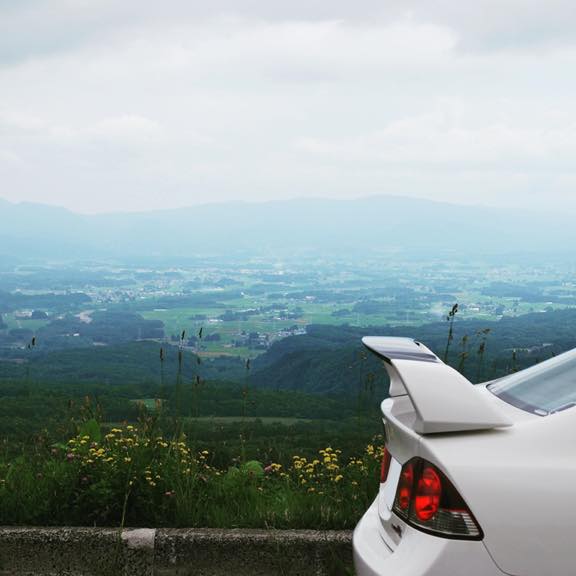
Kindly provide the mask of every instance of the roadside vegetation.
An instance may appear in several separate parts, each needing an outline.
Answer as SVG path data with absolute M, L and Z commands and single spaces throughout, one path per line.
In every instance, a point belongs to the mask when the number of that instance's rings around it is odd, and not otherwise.
M 130 374 L 130 366 L 119 368 L 118 383 L 94 381 L 79 375 L 75 385 L 48 378 L 39 382 L 44 358 L 38 356 L 36 364 L 26 365 L 23 376 L 0 377 L 0 525 L 63 525 L 290 528 L 340 529 L 352 528 L 377 494 L 382 441 L 378 402 L 386 396 L 387 384 L 382 367 L 364 351 L 349 346 L 361 336 L 361 328 L 311 327 L 306 336 L 288 338 L 270 349 L 254 372 L 252 359 L 235 359 L 236 382 L 209 379 L 219 371 L 200 354 L 186 354 L 184 330 L 176 346 L 158 348 L 151 342 L 146 344 L 146 356 L 135 355 L 148 379 L 119 382 Z M 419 328 L 451 364 L 474 381 L 507 374 L 563 349 L 557 341 L 533 349 L 511 347 L 516 342 L 532 342 L 532 336 L 518 332 L 519 320 L 501 321 L 495 343 L 493 330 L 477 323 L 457 321 L 460 308 L 455 303 L 442 323 Z M 404 329 L 376 328 L 370 333 L 403 336 Z M 324 378 L 323 395 L 312 394 L 310 382 Z M 31 358 L 37 354 L 35 336 L 25 349 Z M 131 355 L 115 350 L 120 367 Z M 92 366 L 83 364 L 83 373 L 89 374 Z M 568 320 L 562 329 L 565 333 L 572 325 Z M 285 381 L 300 390 L 287 389 Z M 203 340 L 202 327 L 196 339 Z M 569 320 L 574 314 L 562 313 Z
M 183 432 L 170 438 L 160 432 L 157 416 L 147 416 L 137 424 L 104 429 L 94 420 L 85 421 L 77 434 L 64 443 L 36 447 L 17 457 L 0 462 L 0 525 L 62 525 L 236 527 L 338 529 L 353 527 L 377 492 L 381 437 L 356 454 L 346 456 L 335 446 L 327 446 L 308 456 L 296 453 L 279 461 L 249 460 L 240 453 L 227 466 L 220 464 L 218 455 L 196 443 Z

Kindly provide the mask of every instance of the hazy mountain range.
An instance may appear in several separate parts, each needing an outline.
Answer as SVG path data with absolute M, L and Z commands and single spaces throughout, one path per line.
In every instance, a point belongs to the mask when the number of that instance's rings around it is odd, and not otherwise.
M 424 253 L 447 252 L 474 255 L 520 253 L 570 253 L 576 239 L 576 229 L 568 217 L 545 217 L 520 210 L 513 213 L 486 207 L 458 205 L 389 196 L 380 196 L 353 200 L 316 199 L 250 203 L 207 204 L 178 210 L 90 215 L 80 215 L 61 208 L 29 203 L 14 204 L 0 199 L 0 259 L 6 262 L 30 259 L 110 258 L 115 259 L 185 259 L 197 256 L 217 256 L 247 253 L 274 256 L 323 253 L 388 252 Z

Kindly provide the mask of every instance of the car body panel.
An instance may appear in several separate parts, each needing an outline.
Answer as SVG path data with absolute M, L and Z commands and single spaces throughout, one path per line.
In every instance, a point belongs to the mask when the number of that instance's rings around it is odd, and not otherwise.
M 354 559 L 357 576 L 502 576 L 503 572 L 495 564 L 482 542 L 453 540 L 434 537 L 407 526 L 400 542 L 393 551 L 385 542 L 379 532 L 378 504 L 375 500 L 354 530 Z
M 450 478 L 471 509 L 485 534 L 484 541 L 495 561 L 504 572 L 517 576 L 540 576 L 552 570 L 554 576 L 571 576 L 575 573 L 576 551 L 576 414 L 570 410 L 542 418 L 537 416 L 512 428 L 481 434 L 427 438 L 420 445 L 421 455 L 440 466 Z
M 387 484 L 381 485 L 379 496 L 357 527 L 354 538 L 355 558 L 358 574 L 408 576 L 446 574 L 507 574 L 513 576 L 539 576 L 549 573 L 559 576 L 572 576 L 576 571 L 576 548 L 573 543 L 576 525 L 576 409 L 569 409 L 543 416 L 515 407 L 488 391 L 485 385 L 473 386 L 479 406 L 491 406 L 512 426 L 425 434 L 418 430 L 419 415 L 412 397 L 408 394 L 386 399 L 382 404 L 388 450 L 393 458 Z M 414 457 L 423 458 L 438 467 L 452 483 L 464 500 L 481 527 L 484 537 L 482 541 L 453 540 L 425 533 L 403 522 L 391 509 L 391 493 L 398 481 L 398 467 Z

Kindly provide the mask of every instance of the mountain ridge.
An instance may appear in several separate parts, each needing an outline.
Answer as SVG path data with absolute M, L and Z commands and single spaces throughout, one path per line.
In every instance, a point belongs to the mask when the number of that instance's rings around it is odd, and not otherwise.
M 257 203 L 207 204 L 181 209 L 144 212 L 80 215 L 65 209 L 39 204 L 0 202 L 2 252 L 25 258 L 56 256 L 63 258 L 108 258 L 124 260 L 137 257 L 160 260 L 248 253 L 257 255 L 286 256 L 301 253 L 318 254 L 339 252 L 343 254 L 408 252 L 432 255 L 439 251 L 473 255 L 488 254 L 569 251 L 576 239 L 576 232 L 568 217 L 543 218 L 539 214 L 520 211 L 513 216 L 496 208 L 460 205 L 396 196 L 372 196 L 354 200 L 306 199 Z

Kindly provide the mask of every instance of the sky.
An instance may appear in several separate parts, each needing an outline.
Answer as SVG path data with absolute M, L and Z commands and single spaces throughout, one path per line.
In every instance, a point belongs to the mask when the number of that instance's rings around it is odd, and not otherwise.
M 150 210 L 226 201 L 264 201 L 302 197 L 353 198 L 384 193 L 459 203 L 491 205 L 512 211 L 520 206 L 538 211 L 576 211 L 576 4 L 571 0 L 386 0 L 121 0 L 0 0 L 0 199 L 55 204 L 84 213 Z

